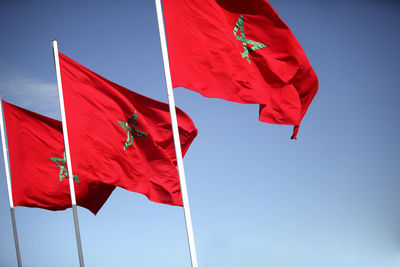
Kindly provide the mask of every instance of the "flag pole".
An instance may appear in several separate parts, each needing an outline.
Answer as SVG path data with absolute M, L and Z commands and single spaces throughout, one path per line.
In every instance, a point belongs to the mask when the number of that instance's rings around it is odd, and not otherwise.
M 71 160 L 70 153 L 68 136 L 66 120 L 64 102 L 62 90 L 62 86 L 60 69 L 57 40 L 52 40 L 54 60 L 56 72 L 57 80 L 58 91 L 60 104 L 60 108 L 62 120 L 63 134 L 64 139 L 65 151 L 69 180 L 69 184 L 71 199 L 73 214 L 75 228 L 75 232 L 77 243 L 78 251 L 80 266 L 84 267 L 84 263 L 82 247 L 80 235 L 76 200 L 75 193 L 73 175 L 71 164 Z
M 2 140 L 3 156 L 4 160 L 4 164 L 6 175 L 7 188 L 8 192 L 10 211 L 11 218 L 14 237 L 14 242 L 15 246 L 18 265 L 18 267 L 22 267 L 21 257 L 17 232 L 15 215 L 12 195 L 11 184 L 8 155 L 6 146 L 5 135 L 5 129 L 3 115 L 2 97 L 0 95 L 0 124 Z
M 184 170 L 181 147 L 179 136 L 178 126 L 172 84 L 170 70 L 166 40 L 163 17 L 162 12 L 161 4 L 161 0 L 155 0 L 157 14 L 158 26 L 160 38 L 163 60 L 165 76 L 167 91 L 170 114 L 176 154 L 178 170 L 180 181 L 181 190 L 184 212 L 187 233 L 192 267 L 198 267 L 195 245 L 193 230 L 190 211 L 188 195 Z

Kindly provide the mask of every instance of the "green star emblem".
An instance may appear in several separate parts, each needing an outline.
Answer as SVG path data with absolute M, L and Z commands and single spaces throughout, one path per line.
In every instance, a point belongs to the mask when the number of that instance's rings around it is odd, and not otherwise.
M 252 40 L 246 39 L 244 30 L 243 15 L 244 14 L 241 14 L 234 28 L 233 32 L 237 40 L 241 41 L 245 52 L 241 53 L 242 57 L 247 59 L 247 61 L 251 64 L 249 56 L 249 53 L 258 49 L 259 49 L 263 48 L 268 46 L 267 45 Z M 237 33 L 240 28 L 240 36 L 237 36 Z M 249 49 L 248 44 L 252 45 Z
M 135 111 L 133 115 L 127 122 L 117 121 L 122 128 L 123 128 L 127 135 L 127 139 L 124 145 L 124 150 L 130 146 L 135 144 L 134 143 L 133 139 L 136 137 L 150 136 L 149 135 L 149 134 L 143 132 L 137 129 L 136 130 L 137 116 L 137 112 Z M 131 125 L 131 126 L 128 125 L 132 124 Z
M 65 151 L 63 154 L 63 158 L 50 157 L 50 160 L 56 164 L 60 169 L 60 171 L 59 176 L 61 182 L 63 178 L 68 177 L 68 171 L 65 166 L 66 162 Z M 77 175 L 73 175 L 73 179 L 78 183 L 79 183 L 79 180 Z

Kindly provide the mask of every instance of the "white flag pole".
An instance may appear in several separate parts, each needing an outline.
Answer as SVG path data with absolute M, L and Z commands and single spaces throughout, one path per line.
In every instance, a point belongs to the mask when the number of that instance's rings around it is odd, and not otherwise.
M 60 108 L 62 120 L 63 133 L 65 149 L 66 160 L 69 179 L 69 183 L 71 199 L 73 214 L 75 229 L 78 251 L 80 266 L 83 267 L 84 263 L 80 233 L 79 226 L 77 209 L 75 193 L 74 186 L 73 174 L 71 164 L 71 160 L 70 153 L 68 136 L 66 120 L 62 87 L 60 68 L 58 51 L 58 47 L 57 40 L 52 41 L 53 46 L 53 50 L 55 66 L 56 70 L 57 82 L 60 105 Z
M 7 150 L 6 146 L 5 135 L 5 129 L 3 116 L 3 112 L 2 99 L 0 95 L 0 119 L 1 123 L 0 124 L 2 140 L 3 156 L 4 160 L 4 164 L 6 175 L 7 188 L 8 192 L 10 211 L 12 223 L 14 238 L 14 242 L 15 246 L 18 265 L 18 267 L 22 267 L 20 251 L 18 237 L 17 232 L 16 223 L 12 193 L 10 176 L 9 163 Z
M 198 267 L 195 245 L 194 237 L 189 204 L 186 182 L 182 157 L 181 146 L 179 136 L 178 126 L 173 91 L 170 70 L 166 40 L 163 17 L 162 12 L 161 4 L 161 0 L 155 0 L 157 15 L 159 32 L 162 52 L 166 84 L 172 128 L 177 161 L 178 170 L 180 181 L 181 191 L 184 211 L 189 247 L 192 267 Z

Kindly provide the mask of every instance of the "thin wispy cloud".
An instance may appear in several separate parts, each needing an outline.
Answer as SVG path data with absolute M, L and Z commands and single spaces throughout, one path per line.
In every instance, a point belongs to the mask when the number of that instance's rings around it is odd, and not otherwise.
M 42 114 L 53 118 L 60 119 L 59 104 L 57 88 L 56 83 L 48 82 L 32 76 L 28 74 L 16 71 L 0 71 L 0 94 L 4 100 L 22 107 Z

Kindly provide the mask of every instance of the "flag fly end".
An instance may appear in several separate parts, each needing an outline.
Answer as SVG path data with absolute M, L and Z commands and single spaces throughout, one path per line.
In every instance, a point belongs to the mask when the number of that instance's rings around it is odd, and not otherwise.
M 293 129 L 293 132 L 291 138 L 293 140 L 297 140 L 297 136 L 299 129 L 299 125 L 295 125 Z

